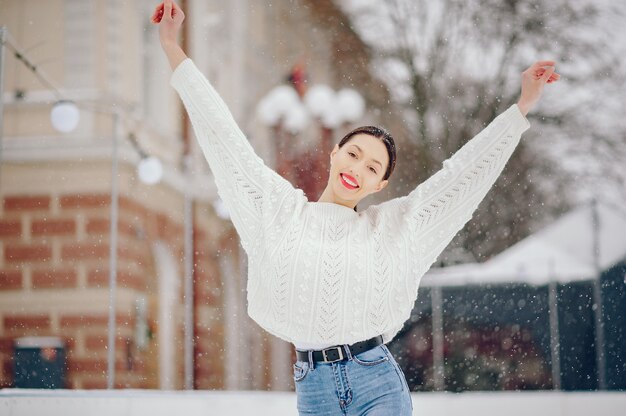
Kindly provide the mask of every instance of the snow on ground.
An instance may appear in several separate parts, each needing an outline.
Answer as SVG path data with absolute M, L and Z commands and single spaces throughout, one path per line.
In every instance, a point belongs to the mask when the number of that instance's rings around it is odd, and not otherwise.
M 0 413 L 4 416 L 60 415 L 67 416 L 107 416 L 111 415 L 122 416 L 200 415 L 205 416 L 232 415 L 265 415 L 278 416 L 297 415 L 295 392 L 235 391 L 171 391 L 137 390 L 50 390 L 4 389 L 0 391 Z M 585 392 L 527 391 L 523 392 L 422 393 L 413 393 L 414 415 L 441 416 L 457 415 L 470 416 L 502 416 L 587 416 L 591 415 L 614 416 L 622 415 L 626 406 L 626 392 Z

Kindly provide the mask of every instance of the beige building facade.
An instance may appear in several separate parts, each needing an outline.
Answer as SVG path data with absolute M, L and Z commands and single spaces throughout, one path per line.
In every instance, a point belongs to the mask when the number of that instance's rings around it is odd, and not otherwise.
M 214 182 L 169 79 L 171 71 L 158 43 L 158 32 L 149 20 L 157 1 L 85 0 L 0 0 L 0 24 L 7 27 L 12 39 L 45 76 L 56 84 L 59 94 L 40 81 L 6 47 L 4 67 L 4 117 L 0 177 L 0 388 L 13 386 L 15 339 L 25 336 L 54 336 L 62 338 L 66 347 L 66 387 L 80 389 L 107 388 L 107 348 L 110 264 L 116 264 L 116 307 L 115 388 L 185 389 L 185 322 L 193 322 L 193 389 L 293 389 L 291 366 L 294 357 L 291 345 L 267 334 L 246 316 L 246 260 L 231 222 L 221 217 Z M 369 109 L 386 100 L 389 94 L 368 76 L 365 50 L 353 33 L 339 30 L 345 20 L 332 1 L 279 0 L 271 2 L 186 0 L 183 4 L 187 17 L 184 40 L 186 50 L 224 98 L 254 148 L 270 167 L 276 163 L 272 130 L 258 121 L 255 110 L 260 99 L 273 87 L 282 83 L 294 63 L 303 63 L 312 82 L 363 89 Z M 50 123 L 50 109 L 58 98 L 73 100 L 81 109 L 79 126 L 71 133 L 58 133 Z M 141 157 L 132 141 L 134 137 L 143 152 L 158 157 L 164 165 L 163 179 L 153 186 L 140 182 L 136 170 Z M 313 148 L 320 128 L 314 125 L 297 137 L 296 147 Z M 193 287 L 193 321 L 185 321 L 186 284 Z M 117 213 L 115 263 L 111 263 L 111 222 L 114 209 Z M 112 178 L 115 143 L 117 147 L 118 175 Z M 350 82 L 346 81 L 347 64 L 352 68 Z M 115 180 L 120 199 L 112 198 Z M 121 118 L 118 126 L 114 125 L 115 113 Z

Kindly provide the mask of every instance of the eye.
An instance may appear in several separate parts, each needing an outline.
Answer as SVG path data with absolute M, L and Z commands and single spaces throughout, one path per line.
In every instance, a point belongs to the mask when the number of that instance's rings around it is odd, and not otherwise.
M 375 174 L 377 173 L 375 169 L 371 167 L 370 166 L 370 170 Z
M 349 152 L 347 153 L 353 157 L 356 157 L 356 154 L 352 152 Z

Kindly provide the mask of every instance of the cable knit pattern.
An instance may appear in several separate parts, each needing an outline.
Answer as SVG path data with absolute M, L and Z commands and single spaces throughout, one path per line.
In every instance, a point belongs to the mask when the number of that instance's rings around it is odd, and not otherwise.
M 345 279 L 342 277 L 346 275 L 345 263 L 346 243 L 348 223 L 341 221 L 336 221 L 332 217 L 326 219 L 326 225 L 324 235 L 326 239 L 321 260 L 321 267 L 318 306 L 317 314 L 319 318 L 316 326 L 316 336 L 320 339 L 330 342 L 340 335 L 340 323 L 343 319 L 343 311 L 339 309 L 341 305 L 341 299 L 345 290 Z
M 372 268 L 371 274 L 373 278 L 372 281 L 372 287 L 369 300 L 368 315 L 368 326 L 375 328 L 376 332 L 383 333 L 388 325 L 388 318 L 391 314 L 388 293 L 391 285 L 388 284 L 388 280 L 393 275 L 390 269 L 388 260 L 389 253 L 385 252 L 386 245 L 384 244 L 383 229 L 375 223 L 374 217 L 370 217 L 370 227 L 372 231 L 371 239 L 373 244 L 374 249 L 370 256 Z
M 256 154 L 238 127 L 224 102 L 190 59 L 186 59 L 174 71 L 170 82 L 179 94 L 190 117 L 196 137 L 214 175 L 219 195 L 227 206 L 248 257 L 248 314 L 265 330 L 303 349 L 353 343 L 382 334 L 385 343 L 391 341 L 409 317 L 416 298 L 420 279 L 456 234 L 466 224 L 501 172 L 529 124 L 516 105 L 510 107 L 442 164 L 442 169 L 405 196 L 371 206 L 359 213 L 339 204 L 308 201 L 303 193 L 267 166 Z

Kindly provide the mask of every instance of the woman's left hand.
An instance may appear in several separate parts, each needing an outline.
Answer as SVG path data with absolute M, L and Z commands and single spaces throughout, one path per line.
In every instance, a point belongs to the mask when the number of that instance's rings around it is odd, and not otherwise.
M 535 106 L 541 96 L 544 87 L 546 83 L 552 83 L 560 80 L 560 75 L 555 72 L 555 61 L 538 61 L 522 73 L 522 78 L 521 95 L 517 104 L 524 116 L 526 116 L 530 109 Z

